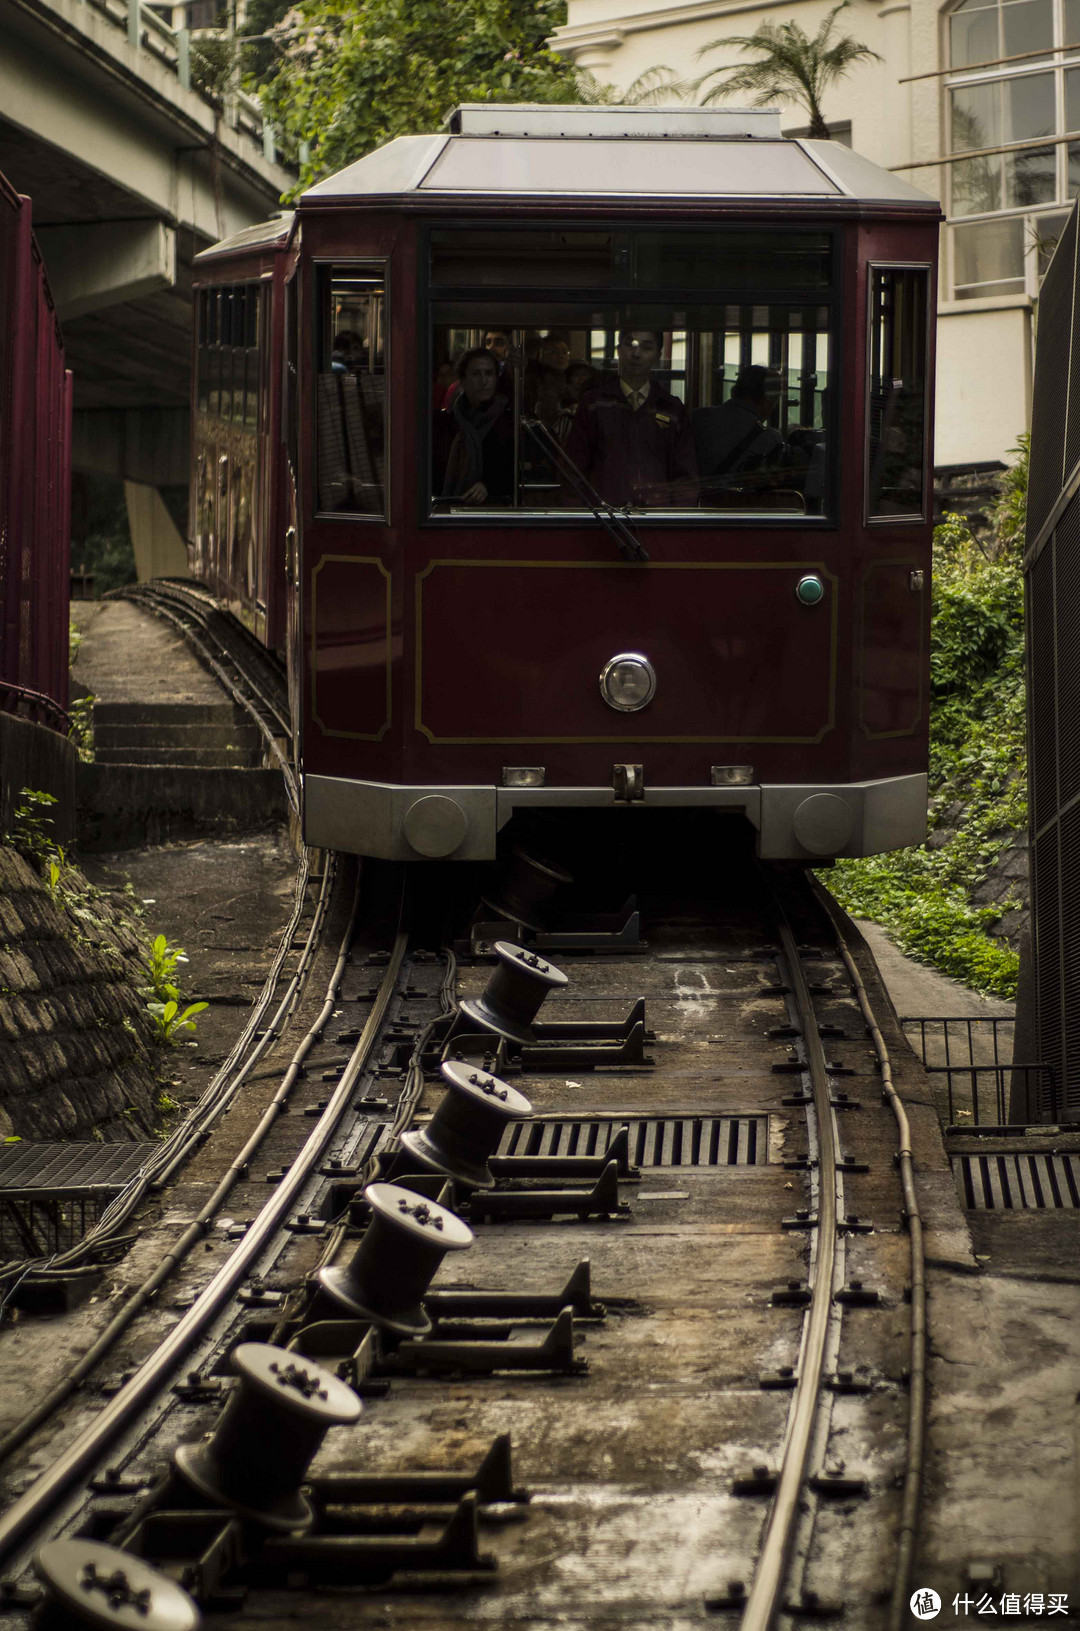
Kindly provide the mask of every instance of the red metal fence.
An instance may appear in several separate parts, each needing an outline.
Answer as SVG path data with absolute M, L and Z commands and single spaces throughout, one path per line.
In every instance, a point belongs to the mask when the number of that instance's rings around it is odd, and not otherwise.
M 71 374 L 65 369 L 63 343 L 41 259 L 32 235 L 30 200 L 15 193 L 0 175 L 0 710 L 19 713 L 67 732 L 68 613 L 70 557 Z

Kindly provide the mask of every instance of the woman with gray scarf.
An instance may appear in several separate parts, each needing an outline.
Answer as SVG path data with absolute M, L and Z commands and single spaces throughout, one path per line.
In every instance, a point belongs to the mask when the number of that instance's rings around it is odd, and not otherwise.
M 498 391 L 498 364 L 493 354 L 482 346 L 467 351 L 458 362 L 457 371 L 461 386 L 444 418 L 452 423 L 454 433 L 445 471 L 441 496 L 468 505 L 511 502 L 514 484 L 514 462 L 512 412 L 508 399 Z

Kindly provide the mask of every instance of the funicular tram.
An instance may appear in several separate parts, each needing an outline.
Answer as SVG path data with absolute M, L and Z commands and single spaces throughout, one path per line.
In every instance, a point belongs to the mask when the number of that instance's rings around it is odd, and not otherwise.
M 294 218 L 201 255 L 195 453 L 196 566 L 271 642 L 289 646 L 308 843 L 392 858 L 487 859 L 518 812 L 706 807 L 745 814 L 763 857 L 807 860 L 870 853 L 918 841 L 925 832 L 934 298 L 939 205 L 841 145 L 781 137 L 777 113 L 489 105 L 456 109 L 443 134 L 399 138 L 303 194 Z M 242 412 L 251 428 L 249 542 L 234 536 L 239 506 L 219 503 L 225 373 L 212 336 L 236 329 L 236 301 L 252 302 Z

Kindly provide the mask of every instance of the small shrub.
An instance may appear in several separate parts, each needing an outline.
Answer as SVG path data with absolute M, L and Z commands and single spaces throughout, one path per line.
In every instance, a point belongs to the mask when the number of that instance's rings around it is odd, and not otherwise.
M 165 934 L 158 934 L 150 944 L 145 966 L 149 981 L 147 986 L 140 988 L 140 995 L 154 998 L 159 1003 L 177 1002 L 180 998 L 180 991 L 173 981 L 178 966 L 189 961 L 183 948 L 168 945 Z
M 194 1017 L 209 1006 L 207 1002 L 198 1002 L 190 1005 L 181 1012 L 177 1001 L 171 999 L 168 1003 L 147 1002 L 147 1009 L 155 1028 L 155 1040 L 164 1045 L 175 1043 L 182 1032 L 195 1032 L 197 1028 Z
M 53 817 L 47 813 L 58 801 L 54 796 L 39 790 L 24 787 L 20 790 L 18 803 L 13 810 L 11 839 L 14 846 L 24 858 L 33 862 L 44 872 L 51 861 L 63 866 L 65 860 L 65 850 L 46 829 L 54 825 Z

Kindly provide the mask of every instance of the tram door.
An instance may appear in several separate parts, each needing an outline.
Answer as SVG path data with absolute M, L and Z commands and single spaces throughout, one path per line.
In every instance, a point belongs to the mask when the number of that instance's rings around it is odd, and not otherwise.
M 315 512 L 305 540 L 303 592 L 306 624 L 312 639 L 309 719 L 327 743 L 327 762 L 340 763 L 354 753 L 370 765 L 373 746 L 385 741 L 391 727 L 391 567 L 388 561 L 386 442 L 387 287 L 388 265 L 386 258 L 341 259 L 314 267 L 315 325 L 315 368 L 312 383 L 314 458 L 306 493 Z M 306 751 L 306 770 L 315 770 L 311 751 Z
M 284 442 L 286 455 L 284 568 L 286 583 L 286 652 L 290 714 L 293 724 L 293 754 L 297 767 L 301 765 L 303 629 L 299 574 L 298 500 L 297 495 L 299 400 L 298 368 L 299 330 L 298 294 L 299 290 L 298 263 L 295 257 L 285 283 L 284 398 Z

